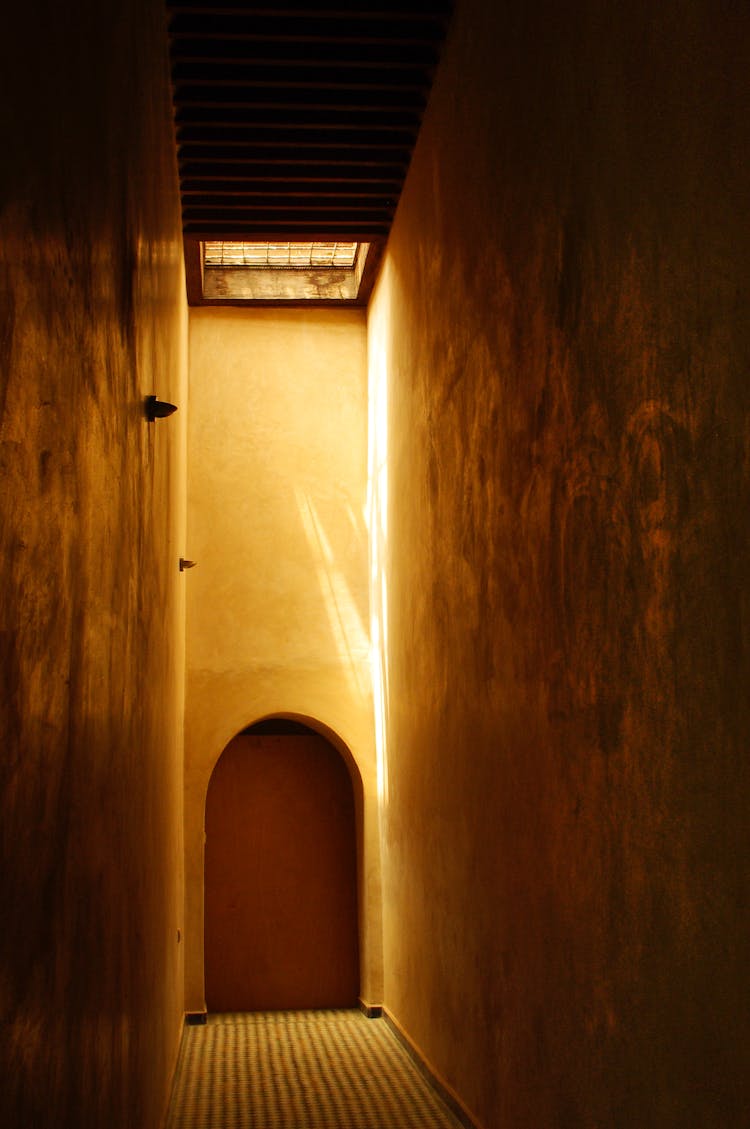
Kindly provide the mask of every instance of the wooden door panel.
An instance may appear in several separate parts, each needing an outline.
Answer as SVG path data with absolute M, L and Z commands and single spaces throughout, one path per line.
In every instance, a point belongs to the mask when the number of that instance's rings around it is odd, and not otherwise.
M 323 737 L 312 735 L 239 735 L 224 751 L 210 781 L 206 810 L 205 918 L 206 995 L 209 1011 L 354 1006 L 359 990 L 354 804 L 351 780 L 342 757 Z

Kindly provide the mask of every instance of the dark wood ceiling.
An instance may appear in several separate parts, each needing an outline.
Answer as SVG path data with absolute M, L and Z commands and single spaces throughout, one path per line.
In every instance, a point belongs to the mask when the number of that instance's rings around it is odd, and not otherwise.
M 379 241 L 387 236 L 417 136 L 452 7 L 452 0 L 349 0 L 327 5 L 308 0 L 250 5 L 229 0 L 213 4 L 185 0 L 168 4 L 171 56 L 184 230 L 188 239 L 283 239 Z

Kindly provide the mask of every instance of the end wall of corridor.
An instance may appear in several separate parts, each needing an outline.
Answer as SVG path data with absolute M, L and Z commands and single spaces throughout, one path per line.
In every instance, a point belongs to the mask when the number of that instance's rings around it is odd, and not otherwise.
M 190 417 L 188 451 L 188 555 L 199 563 L 187 576 L 186 790 L 185 795 L 187 922 L 186 1007 L 195 1011 L 204 1007 L 203 956 L 203 840 L 206 791 L 212 770 L 227 743 L 246 726 L 271 714 L 295 717 L 319 728 L 354 765 L 363 782 L 358 805 L 361 995 L 379 1003 L 382 988 L 379 853 L 370 673 L 366 507 L 367 495 L 367 390 L 365 320 L 363 310 L 210 309 L 190 311 Z

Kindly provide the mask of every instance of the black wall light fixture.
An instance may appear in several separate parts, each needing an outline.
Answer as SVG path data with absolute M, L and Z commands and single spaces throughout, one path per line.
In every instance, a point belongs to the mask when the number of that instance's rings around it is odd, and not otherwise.
M 179 560 L 179 568 L 180 572 L 194 568 L 198 562 L 181 557 Z
M 157 419 L 168 417 L 177 410 L 177 406 L 168 402 L 158 400 L 155 394 L 145 397 L 144 410 L 146 418 L 149 422 L 153 422 Z

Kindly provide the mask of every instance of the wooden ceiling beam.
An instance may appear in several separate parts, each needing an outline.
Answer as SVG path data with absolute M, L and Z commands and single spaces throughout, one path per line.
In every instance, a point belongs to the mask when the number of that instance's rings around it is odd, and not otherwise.
M 377 222 L 370 224 L 359 222 L 350 223 L 342 222 L 334 226 L 311 222 L 292 221 L 286 225 L 282 222 L 264 223 L 247 223 L 231 222 L 224 219 L 209 221 L 205 220 L 184 222 L 183 235 L 202 241 L 219 239 L 227 241 L 244 240 L 262 241 L 287 240 L 291 238 L 308 241 L 349 240 L 359 242 L 366 242 L 387 237 L 391 223 Z
M 251 180 L 257 182 L 273 181 L 290 185 L 323 182 L 344 184 L 348 183 L 357 184 L 361 182 L 397 184 L 402 185 L 406 170 L 387 166 L 331 165 L 318 167 L 268 164 L 255 166 L 249 164 L 219 165 L 186 163 L 180 170 L 181 183 L 189 180 L 207 183 L 220 180 L 241 182 Z
M 373 164 L 373 161 L 383 160 L 392 165 L 407 166 L 411 150 L 407 145 L 368 145 L 366 137 L 358 145 L 355 141 L 339 146 L 309 145 L 293 138 L 285 142 L 277 141 L 269 146 L 260 141 L 208 141 L 198 138 L 179 142 L 178 158 L 182 162 L 192 160 L 208 160 L 233 161 L 242 160 L 267 161 L 271 164 L 277 161 L 300 163 L 310 160 L 318 164 L 337 161 L 353 164 Z
M 324 116 L 301 106 L 297 108 L 292 119 L 288 111 L 272 108 L 257 108 L 251 115 L 237 107 L 208 107 L 196 105 L 179 109 L 176 121 L 178 130 L 186 126 L 196 127 L 205 125 L 224 128 L 236 127 L 269 130 L 289 129 L 334 131 L 350 129 L 387 132 L 400 129 L 410 130 L 416 135 L 421 115 L 416 111 L 405 113 L 401 111 L 376 112 L 372 111 L 349 111 L 344 108 L 326 112 Z
M 187 13 L 197 15 L 234 14 L 238 12 L 259 17 L 282 17 L 286 19 L 295 19 L 318 15 L 333 19 L 349 18 L 354 19 L 427 19 L 445 24 L 450 14 L 452 6 L 451 0 L 379 0 L 378 4 L 369 0 L 354 0 L 324 7 L 316 0 L 286 4 L 282 3 L 270 5 L 248 4 L 241 0 L 223 0 L 215 5 L 202 0 L 167 0 L 167 9 L 172 13 Z
M 178 127 L 177 142 L 179 146 L 193 145 L 204 146 L 224 145 L 229 146 L 257 145 L 276 150 L 293 145 L 301 145 L 306 148 L 319 147 L 331 147 L 334 142 L 337 150 L 368 149 L 382 152 L 399 148 L 411 151 L 415 140 L 415 132 L 410 130 L 393 130 L 388 132 L 371 130 L 340 130 L 333 137 L 330 130 L 296 126 L 276 127 L 272 130 L 250 127 L 241 128 L 201 126 Z
M 366 147 L 354 151 L 336 147 L 308 147 L 303 145 L 279 147 L 268 147 L 260 145 L 237 146 L 184 144 L 179 147 L 179 163 L 210 163 L 297 164 L 331 165 L 347 163 L 355 163 L 361 167 L 370 167 L 384 164 L 407 169 L 411 151 L 407 148 L 373 149 Z
M 361 69 L 345 66 L 305 67 L 301 66 L 248 64 L 243 62 L 179 62 L 173 67 L 172 78 L 176 86 L 223 86 L 284 87 L 290 89 L 308 89 L 345 88 L 351 90 L 374 90 L 383 89 L 424 93 L 428 87 L 423 68 L 390 67 Z
M 363 131 L 378 130 L 387 135 L 387 131 L 406 129 L 416 135 L 423 113 L 416 106 L 408 115 L 373 106 L 359 106 L 351 112 L 335 107 L 313 107 L 308 104 L 278 104 L 274 106 L 260 106 L 201 102 L 197 101 L 184 106 L 176 123 L 177 127 L 202 125 L 277 130 L 289 129 L 334 130 L 354 129 Z M 272 113 L 276 120 L 268 120 Z
M 183 203 L 184 217 L 213 214 L 237 214 L 241 212 L 248 216 L 267 216 L 278 214 L 279 218 L 285 220 L 294 215 L 309 216 L 313 214 L 326 217 L 327 221 L 342 219 L 348 215 L 376 215 L 385 219 L 393 216 L 398 198 L 344 196 L 318 198 L 313 196 L 296 198 L 280 197 L 271 192 L 265 196 L 245 197 L 233 197 L 206 195 L 199 197 L 186 197 Z
M 367 43 L 349 45 L 345 51 L 338 45 L 320 42 L 312 53 L 309 44 L 283 41 L 259 44 L 233 40 L 188 38 L 172 42 L 171 55 L 173 63 L 233 63 L 248 66 L 305 66 L 309 68 L 322 68 L 345 65 L 354 66 L 363 70 L 417 66 L 432 70 L 437 60 L 437 51 L 434 46 L 424 47 L 387 44 L 374 45 Z
M 422 93 L 412 93 L 406 98 L 402 92 L 382 90 L 369 92 L 343 89 L 307 91 L 283 88 L 275 90 L 261 88 L 229 86 L 225 87 L 178 85 L 175 89 L 175 97 L 181 106 L 190 106 L 252 109 L 269 107 L 291 111 L 301 108 L 308 112 L 312 110 L 320 112 L 343 109 L 377 112 L 402 109 L 406 107 L 418 112 L 423 111 L 427 97 Z
M 171 40 L 198 37 L 204 40 L 212 38 L 257 42 L 310 43 L 322 42 L 331 45 L 381 44 L 414 46 L 441 44 L 444 34 L 444 24 L 419 17 L 393 19 L 390 15 L 360 19 L 345 15 L 304 14 L 292 18 L 281 13 L 266 15 L 243 10 L 227 14 L 183 12 L 173 13 L 168 30 Z
M 184 210 L 185 219 L 210 213 L 235 214 L 243 213 L 249 218 L 258 217 L 267 219 L 270 214 L 277 214 L 284 219 L 294 213 L 310 216 L 317 216 L 326 213 L 334 213 L 342 218 L 352 214 L 382 218 L 392 216 L 395 206 L 394 200 L 362 200 L 354 196 L 330 202 L 315 196 L 307 199 L 301 198 L 291 202 L 275 195 L 255 200 L 207 195 L 198 202 L 188 202 Z
M 232 196 L 236 195 L 238 199 L 275 196 L 282 192 L 291 198 L 307 199 L 326 195 L 330 199 L 358 196 L 364 199 L 393 200 L 400 188 L 400 182 L 392 182 L 391 186 L 383 183 L 314 181 L 304 184 L 289 185 L 289 181 L 205 181 L 191 180 L 182 182 L 181 191 L 184 199 L 189 203 L 191 196 L 206 198 L 210 195 Z

